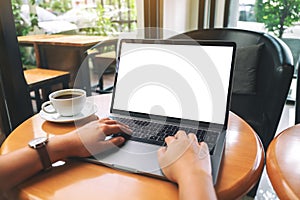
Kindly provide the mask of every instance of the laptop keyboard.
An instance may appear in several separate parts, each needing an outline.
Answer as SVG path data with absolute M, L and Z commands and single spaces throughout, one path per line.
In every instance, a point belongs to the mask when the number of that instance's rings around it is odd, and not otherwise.
M 199 142 L 203 141 L 207 143 L 211 156 L 213 154 L 215 145 L 219 135 L 219 132 L 210 131 L 206 130 L 200 130 L 192 128 L 185 127 L 181 127 L 174 125 L 160 124 L 160 123 L 138 120 L 134 119 L 117 117 L 112 117 L 116 120 L 128 125 L 133 132 L 129 139 L 135 141 L 159 145 L 166 145 L 164 140 L 167 136 L 171 136 L 175 135 L 178 130 L 182 130 L 188 133 L 195 133 L 197 138 Z

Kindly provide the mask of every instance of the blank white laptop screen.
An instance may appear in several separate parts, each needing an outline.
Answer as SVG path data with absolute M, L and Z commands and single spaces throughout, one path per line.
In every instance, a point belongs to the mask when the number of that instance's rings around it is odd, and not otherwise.
M 173 44 L 144 44 L 124 42 L 121 47 L 121 52 L 118 65 L 117 77 L 114 96 L 113 109 L 177 118 L 220 124 L 224 124 L 227 102 L 227 98 L 233 54 L 233 46 L 197 45 Z

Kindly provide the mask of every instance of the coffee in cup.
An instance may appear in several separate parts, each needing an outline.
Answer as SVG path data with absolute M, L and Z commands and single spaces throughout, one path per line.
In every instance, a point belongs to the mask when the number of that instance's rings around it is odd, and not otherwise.
M 84 90 L 80 89 L 66 89 L 62 90 L 59 90 L 54 92 L 49 95 L 49 101 L 46 102 L 42 104 L 42 110 L 48 114 L 52 114 L 57 113 L 62 116 L 72 116 L 76 115 L 80 113 L 84 107 L 86 100 L 86 93 Z M 54 110 L 48 108 L 51 104 Z

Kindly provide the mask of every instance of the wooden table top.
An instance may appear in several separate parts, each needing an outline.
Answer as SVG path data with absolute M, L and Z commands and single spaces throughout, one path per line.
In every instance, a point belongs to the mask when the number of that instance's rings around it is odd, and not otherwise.
M 17 41 L 21 44 L 26 45 L 32 45 L 36 44 L 41 45 L 47 45 L 66 46 L 70 46 L 77 47 L 90 46 L 98 43 L 99 42 L 109 39 L 109 37 L 103 36 L 97 36 L 77 35 L 63 35 L 59 34 L 55 35 L 48 35 L 44 34 L 46 35 L 35 35 L 19 36 Z
M 299 155 L 300 149 L 300 124 L 298 124 L 285 130 L 275 137 L 268 147 L 266 159 L 266 163 L 267 171 L 268 175 L 273 187 L 277 194 L 280 199 L 300 199 L 300 159 Z
M 119 171 L 102 166 L 72 159 L 70 159 L 64 165 L 56 167 L 49 172 L 42 172 L 21 184 L 14 191 L 18 199 L 124 199 L 169 199 L 171 200 L 178 199 L 178 193 L 177 186 L 170 182 L 135 174 Z M 246 194 L 259 179 L 263 170 L 264 160 L 264 151 L 261 143 L 253 129 L 243 120 L 235 114 L 230 113 L 229 122 L 229 130 L 226 136 L 226 142 L 223 160 L 222 161 L 217 184 L 215 186 L 217 193 L 219 199 L 236 199 Z M 2 145 L 0 153 L 3 154 L 25 146 L 26 146 L 28 141 L 35 137 L 48 135 L 49 137 L 65 133 L 75 129 L 74 124 L 60 124 L 48 122 L 41 119 L 39 115 L 35 115 L 23 123 L 13 131 Z M 111 95 L 99 95 L 88 98 L 98 105 L 98 112 L 95 114 L 100 118 L 108 116 L 110 103 Z

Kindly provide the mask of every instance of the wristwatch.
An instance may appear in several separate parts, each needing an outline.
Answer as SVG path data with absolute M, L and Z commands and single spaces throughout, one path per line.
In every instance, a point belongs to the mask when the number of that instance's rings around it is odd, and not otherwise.
M 46 137 L 39 137 L 32 140 L 28 143 L 29 147 L 33 148 L 33 149 L 37 150 L 38 153 L 44 169 L 45 171 L 50 169 L 52 168 L 52 164 L 46 147 L 48 140 L 48 138 Z

